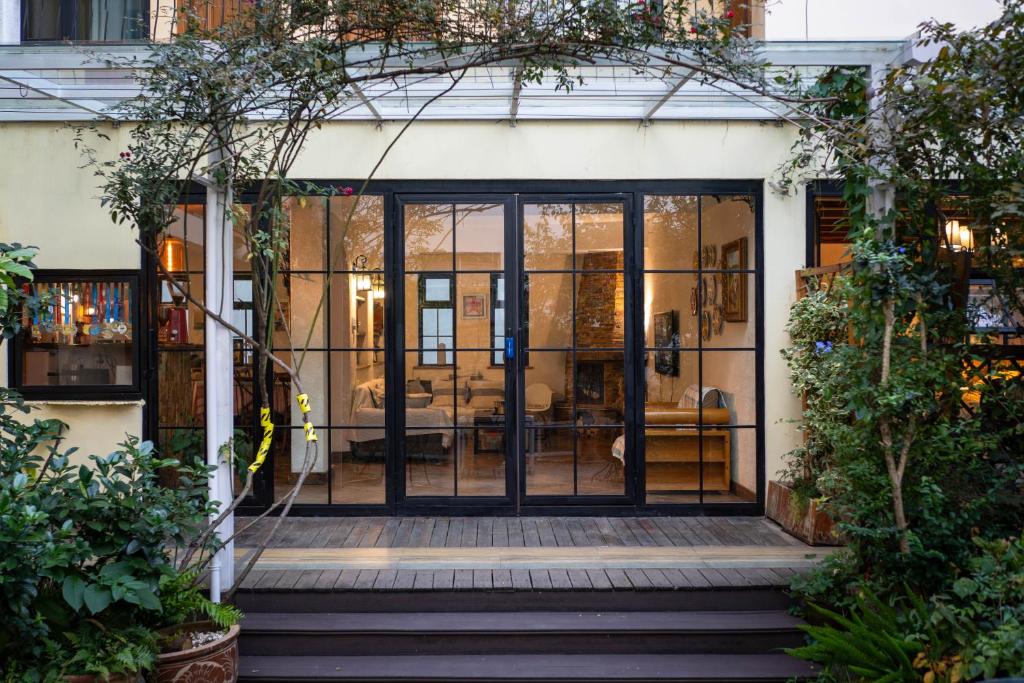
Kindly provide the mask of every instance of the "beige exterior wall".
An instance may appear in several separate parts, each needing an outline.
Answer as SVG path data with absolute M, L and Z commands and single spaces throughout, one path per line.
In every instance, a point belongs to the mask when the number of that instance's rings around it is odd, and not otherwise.
M 90 170 L 80 168 L 85 160 L 75 149 L 73 131 L 58 123 L 0 124 L 0 145 L 5 161 L 0 172 L 0 241 L 20 243 L 39 247 L 38 267 L 48 269 L 139 269 L 141 262 L 140 251 L 133 232 L 127 226 L 113 224 L 105 210 L 100 207 L 96 179 Z M 61 419 L 70 426 L 66 443 L 80 448 L 75 457 L 84 461 L 88 454 L 107 455 L 128 434 L 140 435 L 142 428 L 142 402 L 34 402 L 32 417 Z M 104 130 L 111 140 L 89 138 L 90 142 L 104 158 L 116 158 L 117 151 L 123 150 L 126 128 Z M 7 353 L 3 348 L 2 381 L 7 384 Z
M 768 179 L 788 153 L 795 136 L 790 128 L 755 122 L 685 122 L 659 121 L 644 129 L 634 121 L 521 122 L 514 128 L 503 122 L 416 122 L 396 145 L 377 173 L 377 179 L 484 179 L 621 180 L 634 179 Z M 8 161 L 0 175 L 0 240 L 34 244 L 43 250 L 38 261 L 41 268 L 138 268 L 140 257 L 133 233 L 126 227 L 112 225 L 97 198 L 96 181 L 73 146 L 73 132 L 55 123 L 0 125 L 0 146 Z M 765 324 L 765 435 L 766 471 L 770 477 L 781 467 L 782 456 L 798 442 L 798 432 L 786 421 L 799 415 L 799 403 L 789 392 L 785 366 L 778 352 L 787 342 L 784 326 L 794 296 L 793 271 L 803 265 L 805 232 L 804 196 L 781 197 L 764 187 Z M 293 172 L 294 178 L 364 178 L 402 125 L 390 122 L 378 130 L 373 123 L 334 123 L 313 134 Z M 43 411 L 46 416 L 62 417 L 72 425 L 70 440 L 88 450 L 104 454 L 127 433 L 141 430 L 141 406 L 50 406 Z M 114 158 L 123 145 L 125 128 L 107 130 L 111 142 L 95 141 L 105 158 Z

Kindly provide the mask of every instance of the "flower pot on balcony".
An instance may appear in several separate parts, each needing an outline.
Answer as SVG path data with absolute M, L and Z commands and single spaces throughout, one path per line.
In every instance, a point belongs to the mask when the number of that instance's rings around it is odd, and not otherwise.
M 237 641 L 240 629 L 238 625 L 231 626 L 218 640 L 192 645 L 191 635 L 223 631 L 211 622 L 193 622 L 159 631 L 162 641 L 177 643 L 174 650 L 161 653 L 157 656 L 156 677 L 157 683 L 233 683 L 238 678 L 239 654 Z
M 818 508 L 817 500 L 810 500 L 804 505 L 800 504 L 792 489 L 779 481 L 769 481 L 767 493 L 766 516 L 779 524 L 786 532 L 811 545 L 840 545 L 841 541 L 835 528 L 833 520 L 825 513 Z

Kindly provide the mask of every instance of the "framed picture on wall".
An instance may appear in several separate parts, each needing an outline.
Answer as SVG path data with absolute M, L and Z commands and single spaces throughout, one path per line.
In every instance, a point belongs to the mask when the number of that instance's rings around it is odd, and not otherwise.
M 675 376 L 679 376 L 679 352 L 675 350 L 667 350 L 666 347 L 678 347 L 678 311 L 672 310 L 662 313 L 658 313 L 653 316 L 654 332 L 654 344 L 658 349 L 654 355 L 655 369 L 656 374 Z
M 722 272 L 721 277 L 721 289 L 724 318 L 726 322 L 746 322 L 748 317 L 747 298 L 747 273 L 736 273 Z M 721 253 L 721 270 L 726 271 L 742 271 L 747 269 L 747 237 L 742 237 L 723 245 Z
M 484 319 L 487 317 L 486 294 L 465 294 L 462 299 L 462 319 Z

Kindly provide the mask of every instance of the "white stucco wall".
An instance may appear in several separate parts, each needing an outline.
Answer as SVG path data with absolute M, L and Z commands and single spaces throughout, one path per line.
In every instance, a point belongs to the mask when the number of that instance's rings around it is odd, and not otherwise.
M 965 30 L 993 20 L 1001 13 L 999 0 L 766 0 L 765 36 L 767 40 L 861 40 L 902 39 L 917 31 L 920 23 L 933 18 L 942 22 L 950 22 Z
M 644 129 L 634 121 L 580 121 L 542 122 L 522 121 L 514 129 L 504 122 L 422 122 L 414 124 L 394 148 L 376 176 L 380 179 L 543 179 L 584 180 L 669 179 L 769 179 L 795 139 L 791 128 L 755 122 L 685 122 L 659 121 Z M 138 268 L 140 253 L 129 228 L 112 225 L 97 199 L 96 181 L 73 146 L 73 132 L 56 124 L 0 124 L 0 146 L 7 160 L 0 174 L 0 240 L 35 244 L 42 250 L 38 263 L 41 268 Z M 804 264 L 804 198 L 775 196 L 766 185 L 764 194 L 765 318 L 765 434 L 766 472 L 770 476 L 780 468 L 782 455 L 796 444 L 799 436 L 787 420 L 798 416 L 799 403 L 789 392 L 786 371 L 778 352 L 788 342 L 783 327 L 794 296 L 793 271 Z M 297 178 L 364 178 L 401 126 L 390 122 L 378 131 L 372 123 L 334 123 L 313 134 L 292 175 Z M 49 407 L 44 414 L 63 417 L 72 424 L 71 440 L 94 452 L 105 453 L 128 432 L 141 430 L 141 406 Z M 113 141 L 96 141 L 107 158 L 115 157 L 126 131 L 122 128 L 107 130 Z

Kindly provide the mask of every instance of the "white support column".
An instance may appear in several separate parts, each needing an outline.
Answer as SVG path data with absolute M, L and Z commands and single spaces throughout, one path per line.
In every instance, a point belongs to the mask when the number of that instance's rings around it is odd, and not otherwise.
M 0 0 L 0 45 L 16 45 L 20 43 L 21 24 L 21 0 Z
M 209 485 L 211 499 L 220 502 L 222 508 L 230 504 L 232 497 L 232 473 L 229 453 L 221 454 L 221 448 L 230 443 L 233 435 L 233 370 L 232 333 L 223 325 L 207 316 L 204 330 L 205 338 L 206 374 L 205 386 L 206 400 L 206 444 L 208 464 L 216 466 Z M 233 304 L 233 232 L 230 214 L 232 200 L 230 190 L 211 184 L 207 189 L 205 253 L 205 300 L 208 308 L 227 320 L 231 319 Z M 215 557 L 211 565 L 211 599 L 219 602 L 221 591 L 230 587 L 234 579 L 233 542 L 229 542 Z M 223 521 L 218 531 L 219 538 L 231 538 L 234 528 L 233 514 Z

